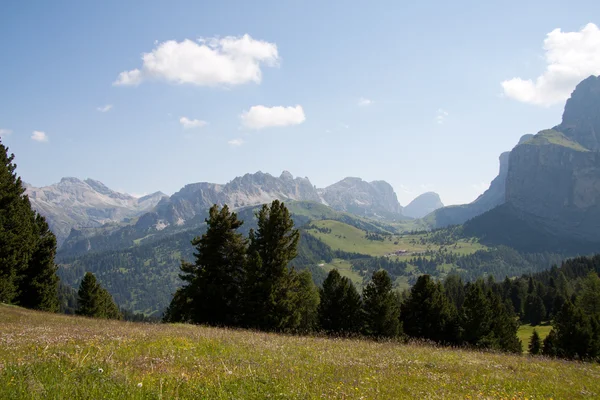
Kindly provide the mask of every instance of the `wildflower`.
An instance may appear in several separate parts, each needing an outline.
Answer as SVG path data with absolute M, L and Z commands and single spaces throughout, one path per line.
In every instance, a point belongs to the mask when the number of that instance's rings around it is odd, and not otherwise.
M 141 388 L 143 386 L 142 382 L 139 382 L 137 385 L 138 388 Z
M 102 368 L 98 368 L 98 372 L 101 373 L 105 372 L 104 371 Z

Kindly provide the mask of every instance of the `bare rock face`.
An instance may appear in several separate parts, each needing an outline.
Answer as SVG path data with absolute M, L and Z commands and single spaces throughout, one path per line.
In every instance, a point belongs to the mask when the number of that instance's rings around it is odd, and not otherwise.
M 433 192 L 428 192 L 420 195 L 410 202 L 407 206 L 403 208 L 403 215 L 413 218 L 421 218 L 434 211 L 444 206 L 438 194 Z
M 178 192 L 172 195 L 170 199 L 159 204 L 156 209 L 157 214 L 156 218 L 166 224 L 181 224 L 207 211 L 213 204 L 226 205 L 233 209 L 237 209 L 245 207 L 268 203 L 274 200 L 292 200 L 321 202 L 316 189 L 307 178 L 293 177 L 291 173 L 284 171 L 280 177 L 275 177 L 267 173 L 263 173 L 259 172 L 238 177 L 226 184 L 219 184 L 203 182 L 187 185 Z
M 37 188 L 30 185 L 26 185 L 26 192 L 34 209 L 46 218 L 50 227 L 57 237 L 57 241 L 60 245 L 68 236 L 72 228 L 98 227 L 109 222 L 119 222 L 126 218 L 137 216 L 153 208 L 166 195 L 160 192 L 155 193 L 138 199 L 132 196 L 111 190 L 99 181 L 88 179 L 84 181 L 76 178 L 68 177 L 55 184 L 45 187 Z
M 578 85 L 566 103 L 561 124 L 553 129 L 563 133 L 569 138 L 591 151 L 600 151 L 600 77 L 596 76 L 590 76 Z
M 319 191 L 323 202 L 334 209 L 368 217 L 393 218 L 401 218 L 402 214 L 402 208 L 398 202 L 396 194 L 390 184 L 384 181 L 379 181 L 367 182 L 359 178 L 352 177 L 348 177 Z

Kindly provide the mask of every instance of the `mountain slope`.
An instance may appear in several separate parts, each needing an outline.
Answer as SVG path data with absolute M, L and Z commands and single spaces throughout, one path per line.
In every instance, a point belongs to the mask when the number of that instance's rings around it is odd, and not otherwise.
M 413 218 L 421 218 L 440 208 L 444 207 L 444 206 L 438 194 L 433 192 L 428 192 L 420 195 L 411 201 L 408 205 L 404 207 L 402 211 L 403 215 Z
M 37 188 L 30 185 L 26 185 L 26 192 L 33 207 L 41 214 L 46 217 L 50 227 L 57 237 L 59 244 L 67 238 L 72 228 L 91 227 L 98 227 L 109 222 L 116 222 L 139 215 L 153 208 L 162 199 L 167 196 L 159 191 L 139 199 L 132 196 L 111 190 L 99 181 L 88 179 L 84 181 L 74 178 L 63 178 L 60 182 L 46 187 Z
M 369 217 L 393 219 L 402 219 L 402 208 L 392 187 L 386 181 L 379 181 L 367 182 L 359 178 L 352 177 L 348 177 L 319 191 L 320 196 L 324 203 L 339 211 L 349 212 L 358 215 Z

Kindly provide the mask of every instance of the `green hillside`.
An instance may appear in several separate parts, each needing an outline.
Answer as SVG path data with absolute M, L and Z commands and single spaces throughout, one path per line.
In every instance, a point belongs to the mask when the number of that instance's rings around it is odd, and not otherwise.
M 403 399 L 426 398 L 513 398 L 517 399 L 588 398 L 600 395 L 600 365 L 444 348 L 420 344 L 403 345 L 399 343 L 289 336 L 248 331 L 185 325 L 159 325 L 98 320 L 29 311 L 0 304 L 0 399 L 60 399 L 200 399 L 260 399 L 269 398 L 292 399 Z
M 544 145 L 551 144 L 566 147 L 578 151 L 588 152 L 589 150 L 584 147 L 580 144 L 574 141 L 567 137 L 562 133 L 553 129 L 549 129 L 540 132 L 523 144 L 540 145 Z

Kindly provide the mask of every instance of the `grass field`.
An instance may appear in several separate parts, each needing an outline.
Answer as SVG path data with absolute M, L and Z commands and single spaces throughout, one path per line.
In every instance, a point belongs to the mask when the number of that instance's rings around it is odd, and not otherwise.
M 339 259 L 335 259 L 330 263 L 323 264 L 322 268 L 327 272 L 333 269 L 337 269 L 340 274 L 341 275 L 349 278 L 353 283 L 358 290 L 361 290 L 363 283 L 363 278 L 357 271 L 352 268 L 352 264 L 348 261 Z
M 0 305 L 0 399 L 262 399 L 269 398 L 292 399 L 421 399 L 425 398 L 480 399 L 529 399 L 590 398 L 600 395 L 600 365 L 440 348 L 424 345 L 402 345 L 397 343 L 287 336 L 246 331 L 179 325 L 150 325 L 89 319 L 41 313 Z
M 398 250 L 405 250 L 409 253 L 396 258 L 403 259 L 408 259 L 416 255 L 414 254 L 428 250 L 436 251 L 440 249 L 440 245 L 426 242 L 427 234 L 400 234 L 391 236 L 382 241 L 367 239 L 366 235 L 364 231 L 353 226 L 338 221 L 330 220 L 318 220 L 311 224 L 319 228 L 331 229 L 331 232 L 326 233 L 322 232 L 317 229 L 308 229 L 307 232 L 321 240 L 335 250 L 340 250 L 348 252 L 355 252 L 375 256 L 383 256 Z M 471 254 L 476 251 L 486 249 L 486 247 L 476 242 L 472 242 L 468 240 L 461 239 L 449 246 L 442 246 L 447 250 L 457 254 Z
M 517 335 L 521 341 L 523 346 L 523 351 L 528 354 L 528 347 L 530 342 L 531 336 L 533 333 L 534 328 L 538 333 L 542 342 L 546 337 L 552 328 L 551 325 L 541 325 L 533 327 L 529 324 L 521 325 L 518 330 Z

